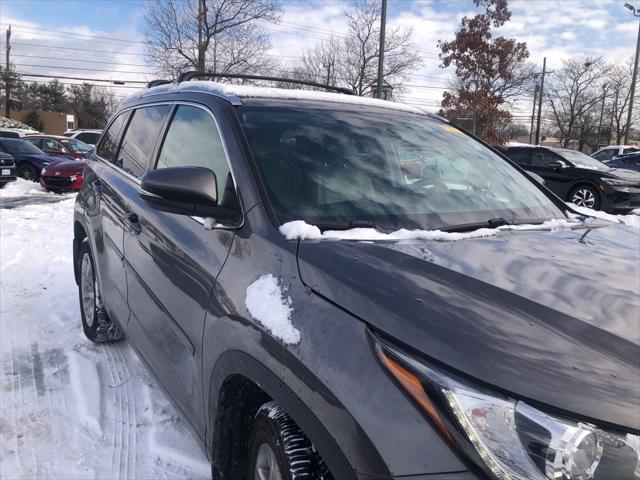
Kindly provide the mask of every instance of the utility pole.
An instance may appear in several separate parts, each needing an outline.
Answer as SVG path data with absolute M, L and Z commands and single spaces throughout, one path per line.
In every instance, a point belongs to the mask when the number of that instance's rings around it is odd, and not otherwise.
M 538 99 L 538 113 L 535 142 L 536 145 L 539 145 L 540 138 L 541 118 L 541 113 L 542 103 L 544 88 L 544 83 L 546 72 L 546 57 L 544 57 L 543 62 L 543 68 L 541 77 L 540 88 Z
M 609 143 L 611 143 L 613 136 L 613 132 L 614 118 L 616 118 L 616 144 L 618 143 L 617 136 L 619 130 L 618 125 L 617 117 L 615 117 L 618 108 L 619 92 L 619 86 L 615 86 L 615 98 L 611 113 L 610 125 L 609 130 L 610 133 L 609 138 Z
M 601 132 L 603 119 L 604 108 L 606 96 L 607 84 L 602 85 L 603 90 L 600 117 L 598 131 L 597 133 L 596 150 L 599 149 Z
M 531 118 L 530 132 L 529 139 L 529 144 L 533 143 L 532 142 L 534 123 L 536 106 L 537 102 L 538 85 L 536 82 L 534 89 L 534 96 L 532 113 Z
M 383 86 L 383 76 L 384 56 L 385 36 L 386 20 L 387 4 L 387 0 L 382 0 L 381 18 L 380 37 L 379 55 L 378 66 L 377 90 L 376 95 L 377 98 L 382 98 Z
M 635 92 L 635 88 L 638 70 L 638 64 L 640 52 L 640 20 L 638 23 L 638 33 L 635 56 L 634 66 L 630 92 L 630 96 L 629 107 L 626 125 L 625 134 L 625 143 L 628 143 L 632 117 Z M 634 16 L 640 17 L 640 12 L 632 7 Z
M 5 118 L 11 118 L 11 103 L 10 99 L 11 93 L 10 79 L 11 75 L 10 70 L 10 52 L 11 48 L 10 44 L 11 32 L 11 25 L 6 31 L 6 51 L 5 74 Z

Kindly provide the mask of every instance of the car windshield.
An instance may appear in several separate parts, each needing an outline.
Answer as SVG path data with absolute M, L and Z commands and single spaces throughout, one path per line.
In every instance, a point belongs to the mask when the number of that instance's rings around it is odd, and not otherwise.
M 20 140 L 14 139 L 4 139 L 0 143 L 6 151 L 12 154 L 43 154 L 44 152 L 27 141 Z
M 81 141 L 73 139 L 61 139 L 60 142 L 68 149 L 74 152 L 81 153 L 85 153 L 91 150 L 92 147 L 85 143 Z
M 582 168 L 600 170 L 608 170 L 608 167 L 598 160 L 579 151 L 568 149 L 562 149 L 552 148 L 553 151 L 573 164 L 574 166 Z
M 451 125 L 427 116 L 393 111 L 362 111 L 280 107 L 245 106 L 240 109 L 240 118 L 269 197 L 281 222 L 302 219 L 313 224 L 339 227 L 372 226 L 385 230 L 404 228 L 432 229 L 484 223 L 492 218 L 514 223 L 564 217 L 562 211 L 535 185 L 519 171 L 495 153 Z

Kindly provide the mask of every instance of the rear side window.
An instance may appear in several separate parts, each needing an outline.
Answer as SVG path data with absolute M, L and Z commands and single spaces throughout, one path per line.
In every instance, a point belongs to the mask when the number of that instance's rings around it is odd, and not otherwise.
M 120 134 L 128 116 L 128 111 L 119 115 L 111 124 L 107 130 L 96 150 L 98 156 L 114 164 L 120 137 Z
M 158 106 L 145 107 L 135 110 L 125 134 L 117 158 L 116 165 L 132 175 L 139 178 L 147 171 L 154 148 L 159 135 L 170 109 L 169 105 L 156 105 Z
M 42 148 L 41 143 L 42 145 L 42 141 L 41 139 L 33 138 L 24 138 L 24 140 L 30 143 L 39 148 Z
M 224 189 L 227 184 L 232 187 L 230 172 L 221 138 L 213 118 L 207 111 L 196 107 L 181 105 L 177 110 L 172 120 L 164 141 L 157 164 L 157 168 L 185 166 L 201 166 L 213 170 L 217 178 L 218 195 L 222 198 Z
M 96 145 L 94 144 L 96 144 L 100 134 L 93 132 L 85 132 L 77 135 L 75 138 L 88 144 Z
M 630 147 L 632 148 L 625 148 L 622 153 L 625 154 L 633 153 L 634 152 L 638 151 L 638 149 L 634 147 Z
M 9 138 L 20 138 L 19 134 L 15 132 L 5 131 L 0 131 L 0 137 Z

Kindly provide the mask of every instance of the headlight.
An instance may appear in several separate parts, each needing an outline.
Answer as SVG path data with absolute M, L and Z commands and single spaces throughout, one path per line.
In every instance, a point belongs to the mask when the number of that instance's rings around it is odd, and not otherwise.
M 626 181 L 626 180 L 611 178 L 603 178 L 600 180 L 606 184 L 612 186 L 628 186 L 633 185 L 633 182 Z
M 41 170 L 41 175 L 46 175 L 46 167 Z
M 466 381 L 445 373 L 440 369 L 412 356 L 374 334 L 376 353 L 383 364 L 449 441 L 492 478 L 500 480 L 627 480 L 640 479 L 640 436 L 604 430 L 592 424 L 545 413 L 523 402 L 478 386 L 472 386 Z

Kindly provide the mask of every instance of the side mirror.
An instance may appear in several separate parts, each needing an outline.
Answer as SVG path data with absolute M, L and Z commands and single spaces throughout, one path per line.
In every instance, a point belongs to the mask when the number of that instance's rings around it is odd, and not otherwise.
M 153 170 L 142 177 L 139 196 L 157 210 L 186 215 L 207 216 L 218 218 L 224 215 L 226 209 L 218 207 L 218 201 L 217 182 L 215 173 L 206 167 L 172 167 Z
M 556 160 L 558 161 L 553 161 L 546 164 L 546 167 L 551 168 L 555 170 L 561 170 L 565 168 L 566 168 L 566 164 L 560 160 Z

